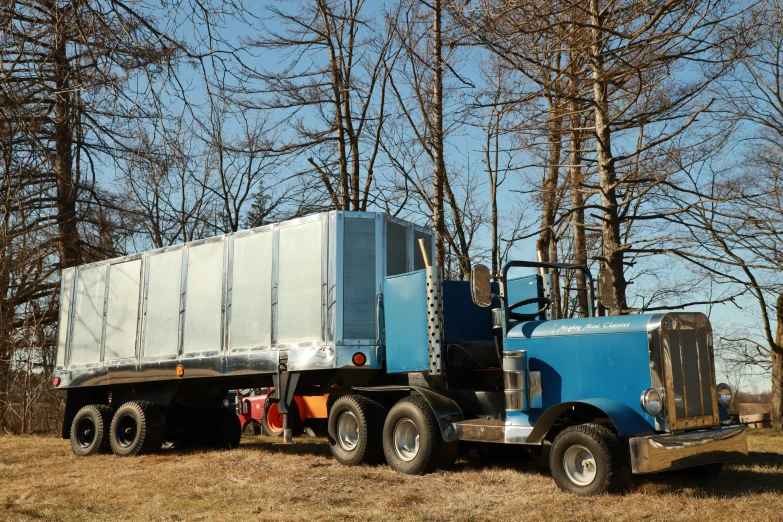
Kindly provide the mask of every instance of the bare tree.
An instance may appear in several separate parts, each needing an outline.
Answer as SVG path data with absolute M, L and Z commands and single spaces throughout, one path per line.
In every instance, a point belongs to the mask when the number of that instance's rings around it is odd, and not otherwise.
M 325 188 L 333 208 L 348 210 L 366 210 L 370 200 L 381 129 L 385 118 L 385 103 L 388 69 L 384 64 L 393 58 L 391 34 L 368 17 L 366 3 L 362 0 L 317 0 L 295 5 L 290 9 L 273 6 L 268 7 L 269 17 L 263 26 L 259 37 L 246 42 L 254 48 L 283 54 L 287 62 L 280 70 L 255 68 L 249 72 L 249 79 L 260 82 L 256 100 L 249 104 L 263 109 L 276 111 L 292 132 L 292 139 L 276 150 L 306 160 Z

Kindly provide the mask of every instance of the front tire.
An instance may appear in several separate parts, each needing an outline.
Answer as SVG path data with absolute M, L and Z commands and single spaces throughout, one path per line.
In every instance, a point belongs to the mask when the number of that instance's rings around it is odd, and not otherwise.
M 153 404 L 146 401 L 132 401 L 124 404 L 118 408 L 111 423 L 110 440 L 111 449 L 114 454 L 121 457 L 153 453 L 161 448 L 165 432 L 163 415 Z
M 582 496 L 591 496 L 603 494 L 618 484 L 621 469 L 620 442 L 616 434 L 606 427 L 595 424 L 583 424 L 567 428 L 558 434 L 554 440 L 550 452 L 550 469 L 555 482 L 562 491 Z
M 375 463 L 382 459 L 382 439 L 383 423 L 386 411 L 380 403 L 366 397 L 357 395 L 344 395 L 333 404 L 329 413 L 328 424 L 328 439 L 331 452 L 337 461 L 346 466 Z
M 383 435 L 383 449 L 388 464 L 393 470 L 407 474 L 426 474 L 438 468 L 449 468 L 458 456 L 458 441 L 446 442 L 443 438 L 435 415 L 427 402 L 422 396 L 415 395 L 401 399 L 391 409 L 384 424 Z
M 109 435 L 113 411 L 110 407 L 103 405 L 86 405 L 78 411 L 73 420 L 70 433 L 70 442 L 73 453 L 77 456 L 90 456 L 108 452 L 110 448 L 109 443 Z

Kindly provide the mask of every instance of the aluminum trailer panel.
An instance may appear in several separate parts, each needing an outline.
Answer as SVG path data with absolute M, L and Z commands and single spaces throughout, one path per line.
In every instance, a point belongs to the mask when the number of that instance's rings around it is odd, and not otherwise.
M 422 237 L 431 253 L 433 249 L 432 231 L 380 213 L 334 211 L 63 270 L 55 376 L 61 379 L 60 388 L 171 379 L 176 365 L 184 366 L 185 378 L 276 373 L 282 359 L 290 371 L 354 368 L 350 357 L 359 350 L 367 356 L 366 369 L 381 369 L 383 340 L 379 297 L 384 277 L 425 267 L 417 242 Z

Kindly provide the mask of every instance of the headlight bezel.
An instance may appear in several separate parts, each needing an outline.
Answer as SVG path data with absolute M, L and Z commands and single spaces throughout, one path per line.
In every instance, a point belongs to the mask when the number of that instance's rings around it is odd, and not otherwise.
M 640 404 L 645 412 L 654 417 L 663 411 L 664 405 L 664 395 L 663 391 L 655 388 L 648 388 L 642 392 L 640 399 Z
M 716 386 L 716 391 L 717 399 L 719 404 L 722 408 L 726 409 L 730 406 L 733 399 L 733 391 L 729 385 L 725 383 L 721 383 Z

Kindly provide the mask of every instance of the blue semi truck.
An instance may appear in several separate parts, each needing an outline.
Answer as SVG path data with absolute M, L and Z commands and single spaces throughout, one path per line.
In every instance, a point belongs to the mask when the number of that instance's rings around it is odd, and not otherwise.
M 521 448 L 533 454 L 550 442 L 549 461 L 553 478 L 562 490 L 581 495 L 597 495 L 622 484 L 624 475 L 686 469 L 695 476 L 717 475 L 724 462 L 748 455 L 744 427 L 730 424 L 727 409 L 733 394 L 728 386 L 716 383 L 710 322 L 702 313 L 676 313 L 597 317 L 592 277 L 585 266 L 511 261 L 494 282 L 486 266 L 474 266 L 471 282 L 444 280 L 442 268 L 429 265 L 434 240 L 431 231 L 380 213 L 335 211 L 63 271 L 55 386 L 68 392 L 62 433 L 78 456 L 110 451 L 121 457 L 157 451 L 163 443 L 231 448 L 239 443 L 240 427 L 235 413 L 221 404 L 227 389 L 273 387 L 279 411 L 284 414 L 285 443 L 292 442 L 288 416 L 293 396 L 328 396 L 328 441 L 334 457 L 345 466 L 385 461 L 394 470 L 415 475 L 450 467 L 460 455 L 460 445 L 513 455 Z M 552 304 L 552 280 L 547 270 L 581 273 L 588 293 L 588 318 L 559 319 Z

